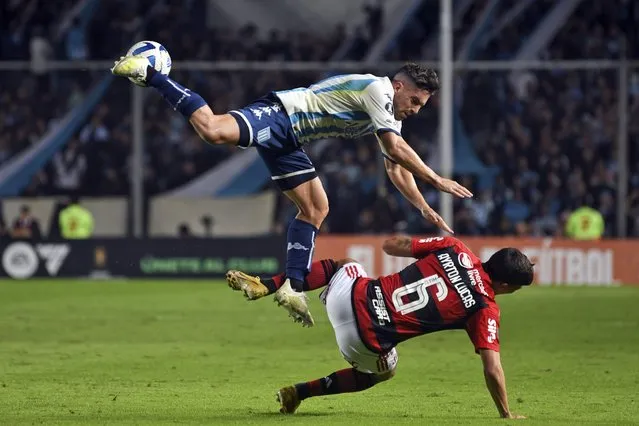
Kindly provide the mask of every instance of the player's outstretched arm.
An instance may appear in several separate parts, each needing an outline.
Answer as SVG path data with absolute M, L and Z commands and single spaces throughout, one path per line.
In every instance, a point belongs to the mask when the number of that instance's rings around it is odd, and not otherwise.
M 505 377 L 500 359 L 500 353 L 496 351 L 487 349 L 480 349 L 480 354 L 484 369 L 484 374 L 487 387 L 502 418 L 508 418 L 517 419 L 526 418 L 523 416 L 515 415 L 510 412 L 508 402 Z
M 393 160 L 406 169 L 419 179 L 432 185 L 442 191 L 447 192 L 462 198 L 468 198 L 474 196 L 469 190 L 453 180 L 441 177 L 425 164 L 417 154 L 408 144 L 403 138 L 394 132 L 389 131 L 379 134 L 378 136 L 386 154 Z
M 393 184 L 408 201 L 419 210 L 423 217 L 441 229 L 452 234 L 452 230 L 441 217 L 438 213 L 433 210 L 426 201 L 419 190 L 415 181 L 413 174 L 398 164 L 392 162 L 385 158 L 385 168 L 388 175 Z
M 392 256 L 403 257 L 413 257 L 412 248 L 412 238 L 408 236 L 404 235 L 396 235 L 384 241 L 382 248 L 385 253 Z

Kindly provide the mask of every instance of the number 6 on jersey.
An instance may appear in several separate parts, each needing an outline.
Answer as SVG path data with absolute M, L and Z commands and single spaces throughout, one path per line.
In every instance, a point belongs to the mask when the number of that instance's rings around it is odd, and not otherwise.
M 438 287 L 436 296 L 439 301 L 443 301 L 448 294 L 448 289 L 442 277 L 436 274 L 429 276 L 421 279 L 417 281 L 398 288 L 392 294 L 392 301 L 396 311 L 405 315 L 423 308 L 427 306 L 429 299 L 427 288 L 434 285 Z M 418 298 L 405 304 L 403 298 L 413 293 L 417 293 Z

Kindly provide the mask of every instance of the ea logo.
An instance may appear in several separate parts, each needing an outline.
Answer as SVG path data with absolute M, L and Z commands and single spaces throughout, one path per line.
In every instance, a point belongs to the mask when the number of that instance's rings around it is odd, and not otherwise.
M 37 254 L 30 245 L 26 243 L 18 242 L 10 245 L 6 248 L 2 256 L 2 265 L 7 274 L 13 278 L 18 279 L 24 279 L 33 276 L 38 269 L 39 261 Z
M 463 252 L 458 255 L 458 260 L 461 265 L 467 269 L 471 269 L 474 267 L 473 262 L 469 254 Z

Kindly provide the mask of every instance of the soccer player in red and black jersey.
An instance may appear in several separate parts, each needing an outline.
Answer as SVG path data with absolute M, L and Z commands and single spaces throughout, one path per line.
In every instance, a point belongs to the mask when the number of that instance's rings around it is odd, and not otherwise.
M 326 307 L 329 319 L 334 329 L 339 350 L 353 368 L 341 370 L 319 379 L 282 388 L 277 395 L 283 413 L 293 413 L 304 399 L 316 396 L 361 391 L 393 377 L 398 358 L 396 346 L 407 339 L 432 332 L 454 329 L 465 329 L 482 361 L 487 387 L 501 416 L 505 418 L 522 418 L 511 413 L 508 404 L 504 373 L 501 365 L 499 339 L 500 311 L 495 299 L 495 295 L 512 293 L 533 281 L 533 265 L 523 253 L 514 248 L 500 249 L 485 264 L 459 240 L 451 237 L 414 238 L 399 236 L 385 241 L 383 247 L 387 254 L 418 259 L 400 272 L 375 279 L 369 278 L 361 265 L 352 259 L 335 260 L 329 259 L 314 262 L 304 284 L 306 291 L 326 287 L 320 296 Z M 283 274 L 264 280 L 236 271 L 228 271 L 227 278 L 230 287 L 243 292 L 250 301 L 275 292 L 285 279 Z

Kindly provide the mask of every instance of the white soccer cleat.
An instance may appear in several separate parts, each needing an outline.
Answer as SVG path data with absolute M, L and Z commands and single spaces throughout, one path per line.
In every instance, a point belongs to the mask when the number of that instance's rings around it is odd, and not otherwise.
M 114 67 L 110 69 L 112 73 L 117 76 L 126 77 L 131 81 L 139 86 L 146 87 L 147 67 L 149 66 L 149 62 L 145 57 L 126 56 L 115 62 Z
M 287 278 L 283 285 L 275 292 L 274 300 L 279 306 L 283 306 L 289 313 L 295 322 L 301 322 L 303 326 L 311 327 L 315 324 L 308 307 L 307 298 L 306 293 L 294 291 L 290 284 L 290 280 Z

